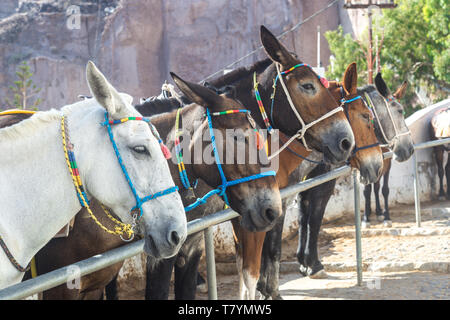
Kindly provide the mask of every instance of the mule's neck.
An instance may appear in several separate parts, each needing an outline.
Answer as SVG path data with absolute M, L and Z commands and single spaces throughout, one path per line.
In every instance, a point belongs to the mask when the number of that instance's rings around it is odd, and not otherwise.
M 55 116 L 52 120 L 45 123 L 38 123 L 29 133 L 7 139 L 0 139 L 0 190 L 0 233 L 14 257 L 22 266 L 26 266 L 32 258 L 81 208 L 76 195 L 64 156 L 62 145 L 60 125 L 60 117 Z M 0 266 L 3 280 L 7 278 L 6 274 L 18 272 L 9 265 Z M 12 127 L 1 130 L 10 130 L 17 126 L 27 126 L 27 122 L 36 121 L 30 118 Z M 4 284 L 0 278 L 0 287 Z

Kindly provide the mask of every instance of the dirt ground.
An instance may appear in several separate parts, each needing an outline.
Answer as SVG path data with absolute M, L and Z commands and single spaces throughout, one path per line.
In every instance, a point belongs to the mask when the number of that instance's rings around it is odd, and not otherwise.
M 371 228 L 363 230 L 362 236 L 363 270 L 363 286 L 357 286 L 355 267 L 355 254 L 354 223 L 351 216 L 322 226 L 319 253 L 328 275 L 328 279 L 311 279 L 300 275 L 295 258 L 298 237 L 294 236 L 284 241 L 280 280 L 280 292 L 283 299 L 409 299 L 450 299 L 450 208 L 450 201 L 425 203 L 422 204 L 422 228 L 416 228 L 414 210 L 414 206 L 399 206 L 391 211 L 392 227 L 387 228 L 381 223 L 373 221 Z M 233 263 L 217 265 L 218 299 L 238 299 L 238 276 L 229 272 L 235 268 Z M 123 299 L 143 299 L 143 290 L 129 290 L 120 294 Z M 197 300 L 208 299 L 207 292 L 197 292 Z

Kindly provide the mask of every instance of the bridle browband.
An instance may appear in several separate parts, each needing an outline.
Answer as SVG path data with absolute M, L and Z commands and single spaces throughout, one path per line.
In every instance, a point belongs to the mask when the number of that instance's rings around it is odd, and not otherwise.
M 275 63 L 277 72 L 277 75 L 274 80 L 273 91 L 271 97 L 271 113 L 272 115 L 277 83 L 279 79 L 282 87 L 291 108 L 297 119 L 301 125 L 301 129 L 298 130 L 296 134 L 291 137 L 284 145 L 275 152 L 269 156 L 269 160 L 275 157 L 293 141 L 297 139 L 301 140 L 303 144 L 308 151 L 312 151 L 308 146 L 305 138 L 305 134 L 307 130 L 316 124 L 330 117 L 336 113 L 345 110 L 343 110 L 342 106 L 339 106 L 307 124 L 305 122 L 296 108 L 289 93 L 282 76 L 290 72 L 299 67 L 306 66 L 304 67 L 312 68 L 307 64 L 298 64 L 281 73 L 279 63 Z M 264 108 L 258 89 L 258 83 L 256 79 L 256 71 L 253 75 L 255 96 L 264 122 L 270 135 L 273 131 L 273 127 L 271 125 Z M 319 79 L 324 86 L 327 86 L 328 82 L 326 79 L 317 75 Z
M 222 198 L 228 207 L 229 203 L 226 193 L 226 188 L 236 185 L 258 179 L 276 175 L 276 171 L 269 171 L 234 180 L 228 181 L 223 171 L 215 140 L 214 130 L 211 117 L 225 115 L 235 113 L 244 113 L 257 134 L 257 139 L 260 139 L 257 132 L 256 125 L 250 114 L 250 110 L 241 109 L 210 113 L 209 109 L 206 107 L 206 117 L 208 124 L 212 147 L 217 167 L 221 180 L 221 184 L 217 187 L 206 194 L 201 198 L 197 198 L 195 202 L 185 207 L 185 212 L 189 212 L 198 206 L 206 203 L 207 199 L 216 194 Z M 181 108 L 177 110 L 176 123 L 175 145 L 175 149 L 180 178 L 184 187 L 189 190 L 193 191 L 186 172 L 182 156 L 182 151 L 180 146 L 179 137 L 180 136 L 179 123 Z
M 351 122 L 349 114 L 349 105 L 350 103 L 360 99 L 364 102 L 364 101 L 360 95 L 359 95 L 349 99 L 348 100 L 343 97 L 342 97 L 341 101 L 340 99 L 341 105 L 344 109 L 345 114 L 351 126 Z M 379 146 L 380 144 L 378 141 L 375 143 L 369 145 L 363 146 L 357 146 L 355 140 L 355 146 L 352 152 L 352 155 L 355 155 L 358 151 L 367 149 Z M 341 89 L 341 94 L 343 93 L 342 90 L 342 86 Z M 372 122 L 373 124 L 373 119 Z

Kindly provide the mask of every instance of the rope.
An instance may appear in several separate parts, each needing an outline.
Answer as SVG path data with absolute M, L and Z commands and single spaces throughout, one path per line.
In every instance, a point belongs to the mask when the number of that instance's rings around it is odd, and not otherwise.
M 211 143 L 216 163 L 222 183 L 217 188 L 210 191 L 201 198 L 197 198 L 195 202 L 185 207 L 185 213 L 190 211 L 198 206 L 206 203 L 207 199 L 216 194 L 222 197 L 226 205 L 226 206 L 230 206 L 226 194 L 226 189 L 231 186 L 270 176 L 275 176 L 277 172 L 273 171 L 269 171 L 254 175 L 237 179 L 232 181 L 227 181 L 227 180 L 223 171 L 215 140 L 214 129 L 212 123 L 211 115 L 224 115 L 234 113 L 246 113 L 250 123 L 253 126 L 250 120 L 249 115 L 249 111 L 244 109 L 240 110 L 230 110 L 222 112 L 211 113 L 207 107 L 206 110 L 206 115 L 208 123 L 209 131 L 211 138 Z
M 81 181 L 81 177 L 79 176 L 74 155 L 72 150 L 74 146 L 70 145 L 68 148 L 66 141 L 69 141 L 66 135 L 65 122 L 65 118 L 66 117 L 62 116 L 61 123 L 61 130 L 63 145 L 65 159 L 74 185 L 77 193 L 78 198 L 82 207 L 86 208 L 89 215 L 100 228 L 106 232 L 110 234 L 120 235 L 127 234 L 129 241 L 130 241 L 134 238 L 133 226 L 129 224 L 125 224 L 119 221 L 112 216 L 106 209 L 103 205 L 101 205 L 104 210 L 106 214 L 111 220 L 117 224 L 113 231 L 104 226 L 95 216 L 92 211 L 90 207 Z M 69 157 L 69 152 L 71 154 Z
M 386 106 L 387 112 L 394 129 L 394 137 L 391 138 L 393 139 L 388 139 L 381 122 L 375 107 L 374 106 L 372 99 L 370 97 L 367 92 L 363 93 L 365 94 L 366 101 L 369 106 L 373 112 L 377 121 L 378 122 L 380 131 L 388 147 L 391 147 L 393 144 L 395 139 L 399 138 L 400 136 L 407 135 L 411 133 L 410 130 L 405 131 L 407 132 L 400 133 L 396 125 L 390 109 L 388 104 L 390 100 L 391 101 L 395 99 L 391 97 L 389 101 L 388 102 L 384 97 L 383 100 Z
M 114 138 L 112 131 L 111 124 L 117 124 L 122 123 L 124 119 L 116 120 L 109 121 L 108 114 L 105 110 L 105 121 L 101 124 L 107 127 L 107 131 L 115 153 L 120 166 L 124 174 L 128 184 L 136 200 L 136 205 L 129 211 L 139 210 L 140 214 L 138 219 L 143 216 L 142 206 L 145 202 L 159 197 L 165 195 L 178 191 L 178 187 L 176 186 L 169 188 L 165 190 L 143 198 L 140 198 L 134 186 L 123 162 L 123 160 L 116 144 Z M 140 117 L 129 117 L 125 119 L 126 121 L 131 120 L 142 120 L 147 122 L 151 121 L 150 120 Z

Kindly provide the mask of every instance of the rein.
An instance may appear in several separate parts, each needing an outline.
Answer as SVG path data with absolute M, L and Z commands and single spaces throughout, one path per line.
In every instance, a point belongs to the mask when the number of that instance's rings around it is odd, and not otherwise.
M 279 79 L 289 104 L 291 108 L 301 125 L 301 129 L 294 135 L 280 148 L 275 152 L 269 156 L 269 161 L 276 156 L 287 147 L 290 143 L 296 139 L 301 140 L 303 144 L 308 151 L 313 151 L 308 146 L 305 138 L 305 134 L 308 129 L 320 122 L 343 110 L 342 106 L 339 106 L 307 124 L 305 122 L 295 107 L 286 85 L 282 76 L 290 72 L 299 67 L 305 66 L 311 68 L 309 65 L 301 63 L 296 65 L 285 71 L 281 72 L 278 62 L 276 64 L 277 76 L 274 78 L 273 91 L 271 95 L 271 115 L 272 115 L 277 83 L 278 79 Z M 262 117 L 270 135 L 273 131 L 273 127 L 271 125 L 264 108 L 258 89 L 258 83 L 256 79 L 256 71 L 253 77 L 255 94 Z M 317 75 L 322 84 L 327 87 L 329 82 L 324 78 Z
M 255 131 L 257 136 L 257 141 L 260 141 L 261 138 L 256 128 L 256 125 L 248 110 L 243 109 L 235 110 L 230 110 L 219 112 L 211 113 L 207 107 L 206 110 L 206 114 L 212 146 L 217 167 L 221 180 L 221 185 L 210 191 L 201 198 L 197 198 L 195 202 L 185 207 L 185 212 L 189 212 L 198 206 L 206 203 L 207 199 L 216 194 L 222 197 L 227 206 L 229 206 L 229 202 L 226 193 L 227 188 L 235 185 L 266 177 L 276 175 L 276 171 L 269 171 L 230 181 L 227 180 L 223 171 L 215 140 L 214 130 L 212 122 L 211 116 L 218 116 L 236 113 L 245 113 L 251 125 Z M 177 110 L 176 123 L 175 148 L 177 157 L 177 162 L 181 181 L 185 188 L 193 191 L 188 178 L 183 161 L 179 138 L 181 130 L 179 128 L 179 121 L 181 108 Z M 258 148 L 260 151 L 260 146 L 263 147 L 263 143 L 257 142 Z

